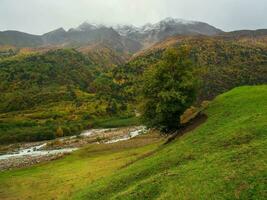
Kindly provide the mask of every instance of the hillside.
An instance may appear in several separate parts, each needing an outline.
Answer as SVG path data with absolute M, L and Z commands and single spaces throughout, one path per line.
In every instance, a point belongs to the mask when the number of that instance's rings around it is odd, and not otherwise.
M 112 174 L 117 170 L 134 160 L 139 159 L 154 151 L 157 147 L 161 145 L 163 141 L 159 135 L 155 134 L 151 134 L 138 137 L 128 141 L 106 145 L 107 144 L 91 144 L 78 151 L 73 153 L 65 158 L 52 161 L 21 169 L 0 172 L 0 200 L 12 200 L 18 199 L 23 200 L 36 199 L 40 200 L 55 199 L 68 199 L 80 189 L 104 176 L 108 176 Z M 34 190 L 31 188 L 34 183 Z
M 78 48 L 77 47 L 77 51 L 81 52 L 89 57 L 90 60 L 96 65 L 103 68 L 107 68 L 107 69 L 115 66 L 125 64 L 128 60 L 130 56 L 130 55 L 124 52 L 119 52 L 115 51 L 107 45 L 103 43 L 99 43 L 97 44 L 89 45 Z
M 206 122 L 192 131 L 178 137 L 172 142 L 167 144 L 155 133 L 146 134 L 128 141 L 112 144 L 90 145 L 62 159 L 23 169 L 7 171 L 0 174 L 0 199 L 27 199 L 31 198 L 46 199 L 50 198 L 59 199 L 143 199 L 253 199 L 266 199 L 266 178 L 267 162 L 266 158 L 267 132 L 266 122 L 267 116 L 267 85 L 262 86 L 240 87 L 217 97 L 204 112 L 208 117 Z M 35 189 L 31 189 L 34 183 Z
M 2 31 L 4 32 L 0 32 L 0 45 L 10 45 L 20 47 L 34 47 L 42 45 L 42 40 L 40 36 L 17 31 Z
M 111 176 L 101 179 L 90 185 L 72 199 L 258 199 L 266 199 L 266 179 L 267 161 L 266 156 L 267 134 L 266 130 L 267 108 L 266 100 L 267 96 L 267 86 L 258 86 L 256 87 L 243 87 L 235 89 L 216 98 L 205 112 L 208 118 L 205 124 L 193 131 L 176 139 L 174 142 L 160 147 L 154 154 L 117 171 Z
M 114 73 L 118 80 L 128 87 L 132 88 L 137 87 L 144 71 L 161 60 L 163 52 L 168 48 L 179 48 L 182 46 L 187 46 L 190 50 L 190 54 L 191 60 L 199 73 L 203 84 L 202 85 L 199 95 L 199 100 L 212 99 L 217 95 L 227 91 L 235 87 L 245 85 L 251 85 L 267 83 L 267 50 L 266 35 L 264 36 L 246 36 L 238 38 L 234 36 L 215 36 L 211 37 L 205 36 L 178 36 L 170 38 L 134 55 L 130 61 L 116 69 Z
M 28 91 L 44 91 L 50 87 L 54 87 L 54 92 L 59 92 L 59 88 L 63 86 L 67 86 L 86 91 L 88 86 L 92 82 L 93 76 L 93 66 L 88 59 L 81 54 L 73 50 L 59 50 L 55 51 L 51 51 L 44 54 L 32 54 L 23 56 L 19 56 L 5 60 L 0 63 L 0 78 L 1 82 L 0 87 L 2 94 L 8 94 L 16 92 L 17 94 L 22 93 L 25 95 L 24 101 L 25 106 L 19 105 L 20 109 L 25 108 L 33 107 L 32 101 L 28 106 L 27 103 L 27 95 Z M 1 99 L 1 103 L 6 103 L 5 105 L 1 104 L 0 111 L 11 111 L 16 110 L 16 104 L 23 103 L 16 100 L 10 102 L 5 99 Z M 40 100 L 35 99 L 36 103 L 42 100 L 42 103 L 46 103 L 44 96 L 40 94 L 39 95 Z M 20 95 L 14 95 L 18 99 Z
M 80 52 L 86 56 L 84 57 L 88 57 L 92 64 L 99 67 L 100 68 L 105 68 L 107 69 L 115 66 L 124 64 L 129 60 L 130 56 L 130 54 L 126 52 L 121 52 L 115 51 L 112 47 L 105 43 L 96 43 L 94 44 L 90 44 L 84 45 L 80 47 L 72 48 L 70 49 L 74 49 L 79 52 Z M 61 46 L 53 45 L 42 47 L 19 47 L 11 46 L 7 45 L 7 46 L 3 45 L 5 46 L 0 46 L 0 61 L 13 56 L 29 54 L 34 53 L 42 53 L 40 54 L 46 53 L 49 51 L 53 51 L 63 49 L 69 49 L 67 48 L 62 48 Z
M 112 94 L 118 92 L 117 88 L 111 87 L 108 77 L 95 82 L 104 73 L 104 69 L 95 64 L 86 56 L 72 49 L 67 49 L 63 50 L 55 50 L 42 53 L 35 53 L 25 54 L 10 57 L 0 61 L 0 89 L 1 93 L 0 104 L 0 143 L 5 143 L 25 141 L 32 141 L 50 139 L 54 139 L 57 128 L 62 128 L 65 135 L 73 135 L 92 126 L 95 120 L 103 117 L 108 118 L 110 115 L 121 114 L 116 111 L 123 106 L 117 98 Z M 97 92 L 98 88 L 104 88 L 107 93 L 100 97 Z M 113 95 L 110 100 L 109 95 Z M 127 108 L 123 109 L 126 113 Z
M 22 141 L 34 141 L 54 138 L 57 128 L 63 128 L 65 135 L 75 134 L 82 130 L 92 127 L 99 118 L 122 117 L 129 117 L 133 115 L 138 103 L 139 93 L 138 91 L 144 70 L 150 67 L 161 60 L 162 53 L 169 47 L 178 48 L 185 45 L 190 49 L 190 56 L 196 70 L 200 75 L 202 83 L 198 96 L 198 103 L 203 100 L 212 99 L 217 95 L 227 91 L 237 86 L 267 84 L 267 55 L 266 36 L 243 36 L 238 38 L 229 36 L 176 36 L 159 43 L 148 49 L 137 54 L 128 61 L 130 55 L 124 52 L 119 53 L 103 43 L 99 43 L 71 49 L 60 49 L 56 46 L 33 48 L 18 48 L 10 46 L 4 46 L 0 48 L 0 89 L 1 93 L 0 106 L 0 143 L 6 143 Z

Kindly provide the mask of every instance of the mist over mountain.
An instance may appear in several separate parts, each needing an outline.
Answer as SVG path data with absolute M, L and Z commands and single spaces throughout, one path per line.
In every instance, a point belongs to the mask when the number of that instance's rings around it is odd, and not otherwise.
M 226 31 L 230 29 L 223 25 L 223 14 L 229 26 L 245 28 L 267 28 L 265 3 L 240 0 L 206 0 L 202 1 L 188 0 L 142 0 L 138 1 L 122 0 L 78 0 L 74 1 L 58 0 L 29 0 L 25 1 L 13 0 L 2 0 L 0 4 L 0 30 L 8 30 L 0 32 L 0 200 L 17 199 L 21 200 L 36 199 L 40 200 L 55 199 L 105 200 L 114 199 L 166 199 L 170 200 L 205 199 L 265 199 L 266 194 L 267 150 L 267 91 L 267 29 Z M 199 20 L 195 21 L 163 17 L 178 16 Z M 33 32 L 40 35 L 29 34 L 15 29 Z M 88 18 L 92 21 L 80 22 Z M 224 27 L 223 31 L 217 27 Z
M 167 18 L 155 24 L 147 24 L 141 27 L 127 26 L 117 26 L 116 29 L 120 34 L 125 36 L 128 38 L 138 41 L 143 44 L 147 44 L 149 46 L 154 43 L 161 41 L 171 36 L 178 35 L 205 35 L 210 36 L 219 34 L 224 32 L 206 23 L 194 21 L 191 21 L 180 19 Z
M 111 27 L 109 26 L 98 24 L 93 24 L 85 22 L 75 28 L 72 28 L 66 31 L 62 28 L 57 29 L 42 35 L 33 35 L 16 31 L 6 31 L 0 32 L 0 45 L 12 45 L 18 47 L 36 47 L 52 45 L 56 45 L 65 47 L 82 46 L 98 43 L 102 43 L 106 44 L 119 52 L 124 52 L 133 53 L 143 48 L 148 47 L 171 36 L 180 35 L 206 35 L 210 36 L 222 33 L 224 32 L 206 23 L 179 19 L 168 18 L 154 24 L 149 24 L 139 27 L 128 25 L 119 25 Z

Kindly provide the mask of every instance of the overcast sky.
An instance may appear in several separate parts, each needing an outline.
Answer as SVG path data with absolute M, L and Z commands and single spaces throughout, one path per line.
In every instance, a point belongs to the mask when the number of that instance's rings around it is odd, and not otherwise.
M 72 27 L 76 27 L 83 22 L 86 21 L 93 23 L 114 24 L 133 24 L 138 26 L 150 22 L 157 22 L 167 17 L 172 17 L 193 20 L 203 21 L 227 31 L 241 29 L 252 29 L 267 28 L 267 0 L 0 0 L 0 31 L 7 30 L 18 30 L 36 34 L 41 34 L 52 30 L 61 27 L 68 29 Z

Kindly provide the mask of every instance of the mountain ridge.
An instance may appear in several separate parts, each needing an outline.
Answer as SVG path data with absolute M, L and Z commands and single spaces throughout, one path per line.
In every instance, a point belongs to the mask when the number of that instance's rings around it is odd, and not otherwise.
M 230 32 L 226 32 L 208 24 L 203 22 L 171 18 L 167 18 L 156 23 L 147 23 L 142 26 L 126 25 L 118 25 L 110 26 L 102 24 L 96 24 L 86 21 L 76 27 L 66 30 L 62 27 L 51 31 L 41 35 L 35 35 L 17 31 L 0 31 L 0 48 L 7 46 L 11 46 L 14 48 L 33 48 L 37 50 L 41 48 L 47 49 L 68 48 L 82 49 L 83 50 L 87 49 L 94 54 L 101 49 L 102 52 L 110 52 L 110 55 L 123 55 L 122 61 L 127 57 L 130 57 L 148 50 L 158 44 L 170 41 L 174 37 L 222 37 L 231 39 L 247 37 L 248 38 L 257 38 L 261 37 L 264 44 L 266 40 L 264 36 L 267 36 L 267 29 L 251 30 L 239 30 Z M 93 50 L 93 46 L 97 46 L 97 50 Z
M 52 45 L 71 46 L 82 46 L 84 45 L 102 42 L 112 43 L 114 41 L 122 46 L 119 49 L 119 51 L 125 51 L 130 53 L 134 53 L 142 49 L 152 45 L 167 38 L 167 37 L 177 35 L 196 35 L 200 34 L 207 35 L 213 35 L 222 33 L 224 32 L 206 23 L 201 22 L 184 20 L 180 19 L 167 18 L 157 23 L 151 24 L 146 24 L 140 27 L 125 25 L 109 26 L 101 24 L 93 24 L 86 21 L 77 27 L 66 30 L 63 28 L 59 28 L 46 33 L 42 35 L 35 35 L 17 31 L 4 31 L 0 32 L 0 45 L 13 45 L 19 47 L 36 47 Z

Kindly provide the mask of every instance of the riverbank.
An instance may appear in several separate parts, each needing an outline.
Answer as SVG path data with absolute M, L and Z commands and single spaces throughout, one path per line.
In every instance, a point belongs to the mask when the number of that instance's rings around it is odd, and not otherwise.
M 1 148 L 7 151 L 2 151 L 0 157 L 0 171 L 9 170 L 16 168 L 26 167 L 40 163 L 58 159 L 63 157 L 89 144 L 103 144 L 101 143 L 109 144 L 118 142 L 128 140 L 146 132 L 145 127 L 141 126 L 137 126 L 133 127 L 118 128 L 106 129 L 93 129 L 82 132 L 79 136 L 75 136 L 60 138 L 55 140 L 33 143 L 24 143 L 11 145 Z
M 149 131 L 148 133 L 140 135 L 131 139 L 109 144 L 103 142 L 98 144 L 99 143 L 88 144 L 73 152 L 69 155 L 65 155 L 59 159 L 37 163 L 30 166 L 24 167 L 17 169 L 7 170 L 0 172 L 0 200 L 13 200 L 18 199 L 22 200 L 35 199 L 41 200 L 54 199 L 68 199 L 81 189 L 94 182 L 117 172 L 130 164 L 150 155 L 158 149 L 166 140 L 156 132 Z

